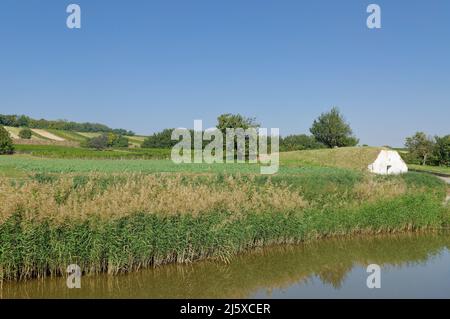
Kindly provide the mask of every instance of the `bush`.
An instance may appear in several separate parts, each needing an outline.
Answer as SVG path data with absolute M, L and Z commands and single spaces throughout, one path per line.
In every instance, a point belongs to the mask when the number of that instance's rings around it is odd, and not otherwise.
M 163 131 L 153 134 L 153 135 L 146 138 L 141 146 L 143 148 L 170 148 L 177 144 L 179 142 L 171 139 L 171 136 L 173 129 L 164 129 Z
M 22 129 L 19 133 L 19 137 L 23 139 L 31 139 L 32 135 L 32 131 L 29 128 L 26 128 Z
M 280 139 L 280 151 L 292 151 L 312 149 L 316 149 L 325 148 L 325 145 L 317 141 L 313 136 L 310 136 L 303 134 L 299 135 L 290 135 Z
M 7 154 L 12 154 L 14 151 L 14 146 L 11 138 L 7 130 L 2 126 L 0 126 L 0 155 Z
M 445 135 L 447 136 L 441 137 L 436 136 L 435 139 L 435 145 L 433 153 L 435 160 L 436 165 L 443 166 L 450 166 L 450 135 Z
M 107 148 L 108 146 L 108 136 L 104 134 L 96 137 L 94 137 L 92 138 L 87 141 L 86 146 L 89 148 L 93 148 L 98 150 L 102 150 Z

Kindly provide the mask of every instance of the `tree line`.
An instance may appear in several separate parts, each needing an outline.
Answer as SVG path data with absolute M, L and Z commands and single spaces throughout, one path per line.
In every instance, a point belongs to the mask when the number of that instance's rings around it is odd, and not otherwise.
M 310 129 L 311 135 L 303 134 L 280 137 L 280 151 L 290 151 L 314 149 L 353 146 L 357 145 L 359 141 L 354 135 L 350 126 L 345 120 L 338 108 L 333 108 L 328 112 L 322 113 L 313 123 Z M 239 114 L 227 114 L 229 113 L 218 116 L 217 121 L 216 128 L 220 130 L 225 134 L 226 129 L 230 128 L 234 129 L 239 128 L 247 129 L 260 127 L 260 124 L 256 122 L 255 118 L 245 117 Z M 142 145 L 143 148 L 170 148 L 179 142 L 171 139 L 173 129 L 165 129 L 146 138 Z
M 405 146 L 408 150 L 408 153 L 404 155 L 405 161 L 410 164 L 414 164 L 438 166 L 450 166 L 450 135 L 446 135 L 441 137 L 437 136 L 432 137 L 428 136 L 423 132 L 416 132 L 412 137 L 406 137 Z
M 120 135 L 134 135 L 134 132 L 123 129 L 113 129 L 103 124 L 86 122 L 82 123 L 64 120 L 56 120 L 34 119 L 30 117 L 23 115 L 6 115 L 0 114 L 0 125 L 6 126 L 39 129 L 53 129 L 70 131 L 85 132 L 100 132 L 107 133 L 111 132 Z

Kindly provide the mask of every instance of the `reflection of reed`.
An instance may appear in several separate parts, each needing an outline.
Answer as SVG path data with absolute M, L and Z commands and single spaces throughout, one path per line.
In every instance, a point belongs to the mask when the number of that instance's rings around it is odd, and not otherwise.
M 47 297 L 66 298 L 92 297 L 123 298 L 243 298 L 248 297 L 257 290 L 265 290 L 269 298 L 272 289 L 283 289 L 295 284 L 305 284 L 314 276 L 338 289 L 342 286 L 346 275 L 355 265 L 366 265 L 372 263 L 394 267 L 414 265 L 425 262 L 450 245 L 450 234 L 426 233 L 428 234 L 407 234 L 348 239 L 338 239 L 318 241 L 305 244 L 258 249 L 249 253 L 236 256 L 229 264 L 211 261 L 207 261 L 184 265 L 177 264 L 164 266 L 125 275 L 110 276 L 106 275 L 90 276 L 82 277 L 82 289 L 67 289 L 64 278 L 42 279 L 19 283 L 4 283 L 0 293 L 2 298 L 43 298 Z

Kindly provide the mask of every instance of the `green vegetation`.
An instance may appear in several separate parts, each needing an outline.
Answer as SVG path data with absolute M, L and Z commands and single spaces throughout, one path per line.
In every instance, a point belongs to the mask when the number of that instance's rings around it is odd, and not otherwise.
M 336 167 L 340 167 L 360 170 L 363 171 L 367 170 L 368 165 L 376 159 L 381 149 L 382 148 L 370 147 L 344 147 L 346 148 L 325 149 L 301 151 L 280 153 L 280 160 L 282 165 L 291 166 L 315 166 Z
M 280 138 L 279 147 L 281 152 L 298 151 L 303 150 L 318 149 L 325 148 L 325 145 L 317 141 L 314 136 L 310 136 L 303 134 L 298 135 L 291 135 L 284 137 Z
M 450 134 L 442 137 L 436 136 L 433 139 L 422 132 L 417 132 L 414 136 L 406 138 L 405 146 L 407 147 L 407 153 L 402 154 L 403 157 L 408 164 L 416 164 L 437 166 L 450 167 Z
M 345 122 L 345 120 L 343 116 L 340 112 L 338 108 L 334 107 L 329 112 L 323 113 L 314 121 L 310 131 L 318 142 L 322 143 L 330 148 L 337 147 L 354 146 L 358 144 L 359 140 L 353 136 L 353 132 L 349 124 Z
M 63 130 L 54 135 L 98 149 L 49 145 L 16 145 L 19 155 L 0 157 L 0 279 L 12 280 L 63 274 L 68 264 L 79 264 L 85 273 L 118 273 L 170 262 L 187 262 L 207 258 L 229 259 L 234 254 L 254 247 L 278 243 L 294 243 L 318 238 L 351 234 L 410 231 L 441 228 L 450 225 L 450 210 L 443 203 L 447 189 L 445 183 L 433 176 L 413 172 L 400 176 L 378 176 L 367 173 L 367 167 L 378 155 L 380 148 L 364 147 L 348 147 L 280 153 L 281 165 L 278 174 L 271 176 L 260 175 L 260 164 L 175 164 L 169 160 L 171 140 L 171 130 L 166 130 L 143 141 L 143 149 L 126 148 L 130 140 L 120 132 L 77 132 Z M 336 108 L 322 115 L 311 130 L 315 136 L 291 136 L 284 139 L 286 147 L 293 149 L 322 147 L 320 143 L 333 146 L 358 142 Z M 225 114 L 218 118 L 218 128 L 222 130 L 239 126 L 257 127 L 254 120 L 237 115 Z M 329 123 L 333 129 L 328 134 L 324 128 Z M 7 131 L 2 134 L 11 140 Z
M 14 146 L 12 142 L 12 140 L 8 132 L 4 127 L 0 125 L 0 155 L 5 154 L 12 154 L 14 151 Z
M 31 139 L 32 135 L 33 135 L 31 130 L 29 128 L 25 128 L 21 130 L 20 129 L 19 136 L 20 138 L 25 139 Z
M 25 145 L 17 144 L 15 147 L 18 154 L 28 154 L 37 157 L 42 157 L 64 159 L 162 159 L 169 158 L 170 154 L 170 150 L 164 149 L 113 149 L 100 151 L 76 147 L 70 147 L 55 145 Z M 15 160 L 21 161 L 20 157 L 15 157 Z M 40 161 L 37 159 L 28 159 L 31 161 Z M 100 161 L 99 166 L 104 165 Z M 0 162 L 5 159 L 2 157 Z
M 143 175 L 137 174 L 52 176 L 39 174 L 19 183 L 1 182 L 0 187 L 5 191 L 0 194 L 1 203 L 7 203 L 0 208 L 0 279 L 20 279 L 63 274 L 68 264 L 76 263 L 87 273 L 107 272 L 112 273 L 126 272 L 149 266 L 172 262 L 187 262 L 207 258 L 227 260 L 234 254 L 254 247 L 278 243 L 293 243 L 325 237 L 352 234 L 408 231 L 440 228 L 448 224 L 448 214 L 441 205 L 446 186 L 432 176 L 411 173 L 403 176 L 380 177 L 355 173 L 355 179 L 334 179 L 322 174 L 323 167 L 288 176 L 289 178 L 246 175 Z M 337 172 L 341 170 L 328 168 L 324 171 Z
M 409 169 L 416 171 L 420 171 L 438 174 L 446 175 L 450 176 L 450 167 L 446 166 L 438 166 L 420 165 L 408 164 Z
M 37 120 L 24 115 L 4 115 L 0 114 L 0 125 L 16 127 L 22 127 L 42 129 L 53 129 L 67 131 L 92 132 L 111 132 L 122 135 L 134 135 L 133 131 L 129 131 L 122 129 L 112 129 L 105 125 L 96 123 L 82 123 L 72 122 L 64 120 L 60 120 L 52 121 L 43 119 Z

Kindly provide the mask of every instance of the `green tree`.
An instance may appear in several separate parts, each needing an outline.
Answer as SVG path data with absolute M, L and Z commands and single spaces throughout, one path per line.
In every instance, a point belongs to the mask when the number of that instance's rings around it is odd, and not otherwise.
M 436 136 L 435 139 L 435 145 L 433 154 L 437 165 L 442 166 L 450 166 L 450 135 L 445 135 L 447 136 L 441 137 Z
M 173 129 L 164 129 L 163 131 L 156 133 L 153 134 L 153 135 L 146 138 L 141 146 L 143 148 L 170 148 L 177 144 L 179 142 L 175 140 L 171 141 L 171 137 Z
M 31 129 L 27 128 L 23 128 L 25 129 L 20 130 L 19 135 L 20 138 L 25 139 L 31 139 L 32 135 L 32 133 Z
M 93 148 L 98 150 L 102 150 L 107 148 L 108 146 L 108 137 L 106 134 L 102 134 L 102 135 L 94 137 L 88 140 L 86 144 L 88 148 Z
M 340 112 L 338 108 L 334 107 L 329 112 L 323 113 L 314 121 L 310 131 L 318 142 L 320 142 L 324 144 L 330 148 L 336 147 L 353 146 L 357 145 L 359 141 L 353 134 L 352 130 L 350 126 L 345 120 L 343 116 Z
M 243 128 L 241 129 L 256 128 L 260 125 L 256 123 L 254 118 L 248 118 L 243 116 L 239 114 L 232 114 L 226 113 L 228 114 L 223 114 L 218 117 L 217 120 L 217 125 L 216 127 L 220 130 L 221 130 L 225 137 L 226 129 L 229 128 Z
M 313 136 L 309 136 L 305 134 L 298 135 L 290 135 L 280 139 L 280 151 L 294 151 L 298 150 L 317 149 L 326 147 L 325 145 L 317 141 Z
M 422 165 L 426 165 L 430 159 L 433 154 L 434 149 L 435 145 L 434 141 L 430 138 L 423 132 L 417 132 L 411 137 L 406 138 L 405 146 L 408 148 L 410 156 L 414 159 L 419 160 Z
M 8 131 L 2 126 L 0 126 L 0 155 L 7 154 L 12 154 L 14 151 L 14 146 L 11 138 Z

